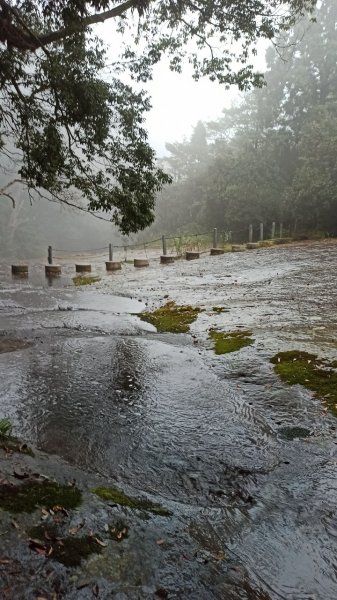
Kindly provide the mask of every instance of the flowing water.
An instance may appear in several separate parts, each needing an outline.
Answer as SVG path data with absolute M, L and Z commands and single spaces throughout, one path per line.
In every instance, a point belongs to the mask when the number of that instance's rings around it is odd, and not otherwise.
M 73 289 L 68 275 L 48 286 L 37 266 L 29 280 L 12 280 L 5 265 L 1 269 L 0 322 L 3 338 L 18 338 L 32 342 L 30 347 L 0 355 L 0 417 L 9 417 L 15 425 L 16 433 L 42 450 L 57 454 L 72 464 L 115 480 L 136 495 L 145 494 L 169 507 L 178 519 L 177 531 L 170 531 L 174 543 L 160 574 L 177 594 L 171 598 L 271 600 L 336 600 L 337 594 L 337 421 L 308 390 L 283 384 L 274 373 L 269 359 L 280 350 L 299 349 L 336 359 L 337 307 L 337 244 L 319 243 L 232 254 L 190 262 L 180 261 L 165 268 L 154 262 L 149 269 L 137 270 L 127 263 L 121 272 L 105 275 L 100 264 L 95 269 L 103 278 L 94 288 Z M 140 311 L 167 301 L 167 297 L 181 303 L 204 307 L 189 334 L 161 334 L 138 317 Z M 210 327 L 228 330 L 242 326 L 252 330 L 255 343 L 235 353 L 216 357 L 207 334 Z M 201 559 L 193 570 L 181 562 L 185 537 L 193 540 L 199 551 L 224 553 L 228 560 L 213 562 Z M 284 427 L 304 427 L 309 434 L 307 438 L 289 439 L 283 435 Z M 213 306 L 224 306 L 227 312 L 214 313 Z

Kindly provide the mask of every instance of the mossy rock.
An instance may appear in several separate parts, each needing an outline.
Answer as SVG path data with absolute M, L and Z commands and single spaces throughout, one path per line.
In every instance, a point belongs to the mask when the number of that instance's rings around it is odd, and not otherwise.
M 283 427 L 278 429 L 278 433 L 280 437 L 286 440 L 291 441 L 295 439 L 302 438 L 306 438 L 310 437 L 311 434 L 309 429 L 303 427 L 295 426 L 292 427 L 290 426 L 286 427 Z
M 190 324 L 194 322 L 201 311 L 201 309 L 197 307 L 188 306 L 181 306 L 177 305 L 173 302 L 168 302 L 168 303 L 152 312 L 148 312 L 138 315 L 142 320 L 150 323 L 155 326 L 158 332 L 188 333 Z
M 67 509 L 72 509 L 78 506 L 81 502 L 82 496 L 80 490 L 73 486 L 59 484 L 50 480 L 46 480 L 41 482 L 36 481 L 23 483 L 19 485 L 3 484 L 0 485 L 0 508 L 7 511 L 14 513 L 26 512 L 31 513 L 38 507 L 52 508 L 55 506 L 60 506 Z
M 291 385 L 299 384 L 314 392 L 315 396 L 323 400 L 329 410 L 337 417 L 337 372 L 335 362 L 330 362 L 326 360 L 320 359 L 315 355 L 306 352 L 293 350 L 276 354 L 271 360 L 274 365 L 275 372 L 279 375 L 282 380 Z
M 120 520 L 119 520 L 112 524 L 109 524 L 106 529 L 112 539 L 118 542 L 120 542 L 127 538 L 129 529 L 125 522 Z
M 252 332 L 248 330 L 243 330 L 228 332 L 222 332 L 215 330 L 211 330 L 209 333 L 209 337 L 213 340 L 215 344 L 214 349 L 215 353 L 219 355 L 238 351 L 247 346 L 253 344 L 254 340 L 251 338 Z
M 226 308 L 221 306 L 214 306 L 212 309 L 213 312 L 218 313 L 229 312 L 229 309 Z
M 73 282 L 75 286 L 90 285 L 92 284 L 100 281 L 100 278 L 95 276 L 85 276 L 79 275 L 72 278 Z
M 141 510 L 163 516 L 170 516 L 171 512 L 160 505 L 154 504 L 148 500 L 130 497 L 120 490 L 108 487 L 98 486 L 91 491 L 104 500 L 112 502 L 119 505 L 128 507 L 132 509 Z
M 88 558 L 92 553 L 102 553 L 102 546 L 96 541 L 95 536 L 87 535 L 76 537 L 71 536 L 63 537 L 59 534 L 56 526 L 52 525 L 40 525 L 30 529 L 28 533 L 31 538 L 29 544 L 31 549 L 37 551 L 48 559 L 55 560 L 68 567 L 75 567 L 80 565 L 82 560 Z
M 0 448 L 4 450 L 5 452 L 10 453 L 19 453 L 28 455 L 33 457 L 34 453 L 32 449 L 25 443 L 23 443 L 15 437 L 9 436 L 8 438 L 0 436 Z

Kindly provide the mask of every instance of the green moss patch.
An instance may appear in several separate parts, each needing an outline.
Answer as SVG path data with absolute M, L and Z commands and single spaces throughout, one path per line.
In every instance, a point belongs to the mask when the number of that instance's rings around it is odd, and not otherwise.
M 163 516 L 170 516 L 172 513 L 165 508 L 160 505 L 155 504 L 145 499 L 134 498 L 127 495 L 123 492 L 117 489 L 108 487 L 99 486 L 93 489 L 92 492 L 104 500 L 112 502 L 119 505 L 128 507 L 132 509 L 142 510 Z
M 243 330 L 228 332 L 222 332 L 215 330 L 211 330 L 209 333 L 209 337 L 213 340 L 215 345 L 214 348 L 216 354 L 224 354 L 238 351 L 244 347 L 250 345 L 255 341 L 251 338 L 252 332 L 248 330 Z
M 212 309 L 213 312 L 218 313 L 229 312 L 229 310 L 224 307 L 218 306 L 214 306 Z
M 77 507 L 81 502 L 81 492 L 74 486 L 61 485 L 52 481 L 47 480 L 42 482 L 35 481 L 31 482 L 27 482 L 19 485 L 4 484 L 0 485 L 0 508 L 13 513 L 17 513 L 24 512 L 31 513 L 38 507 L 52 508 L 55 506 L 60 506 L 67 509 L 71 509 Z
M 306 438 L 310 436 L 310 430 L 306 428 L 295 426 L 291 427 L 291 426 L 287 427 L 283 427 L 278 429 L 278 434 L 279 434 L 281 438 L 291 441 L 295 439 L 302 438 Z
M 177 305 L 173 302 L 168 302 L 168 303 L 152 312 L 148 312 L 138 315 L 142 320 L 150 323 L 156 327 L 158 332 L 188 333 L 190 324 L 196 320 L 201 310 L 200 308 L 189 306 L 181 306 Z
M 90 285 L 99 281 L 100 281 L 100 278 L 95 276 L 85 276 L 79 275 L 72 278 L 73 282 L 75 286 Z
M 94 553 L 101 553 L 102 547 L 95 537 L 91 535 L 87 535 L 79 537 L 74 537 L 70 536 L 64 537 L 60 536 L 56 527 L 52 525 L 46 526 L 39 525 L 29 530 L 29 534 L 30 538 L 29 543 L 30 548 L 38 554 L 50 559 L 58 561 L 68 567 L 80 566 L 82 560 Z
M 291 385 L 300 384 L 313 392 L 319 398 L 323 400 L 329 410 L 331 410 L 336 417 L 337 415 L 337 371 L 335 363 L 320 359 L 315 355 L 299 351 L 289 351 L 276 354 L 271 360 L 274 365 L 274 369 L 281 379 Z

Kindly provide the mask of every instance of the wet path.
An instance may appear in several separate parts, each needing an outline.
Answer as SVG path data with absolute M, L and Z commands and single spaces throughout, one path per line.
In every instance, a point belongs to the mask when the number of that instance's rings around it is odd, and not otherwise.
M 217 257 L 165 267 L 155 265 L 141 272 L 126 264 L 123 272 L 104 277 L 96 289 L 74 290 L 61 283 L 47 288 L 38 283 L 13 282 L 4 276 L 0 293 L 0 326 L 5 337 L 19 337 L 33 341 L 31 348 L 0 355 L 0 416 L 12 418 L 18 434 L 47 452 L 59 454 L 71 463 L 113 479 L 134 494 L 144 493 L 170 507 L 180 524 L 173 536 L 174 546 L 161 573 L 177 591 L 175 598 L 226 598 L 254 600 L 333 600 L 337 598 L 337 420 L 322 409 L 322 404 L 302 388 L 283 385 L 273 373 L 269 360 L 274 353 L 286 349 L 303 349 L 336 359 L 337 303 L 336 244 L 312 244 Z M 205 307 L 191 330 L 192 335 L 159 334 L 136 316 L 146 306 L 158 305 L 167 296 L 176 301 Z M 214 356 L 206 331 L 212 326 L 229 330 L 240 325 L 253 329 L 254 345 L 227 356 Z M 202 550 L 224 551 L 229 560 L 217 564 L 201 561 L 193 571 L 179 563 L 183 551 L 182 532 Z M 287 440 L 282 435 L 283 427 L 305 426 L 312 434 L 307 439 Z M 229 311 L 219 314 L 211 310 L 215 306 L 223 306 Z M 227 564 L 237 563 L 236 572 Z

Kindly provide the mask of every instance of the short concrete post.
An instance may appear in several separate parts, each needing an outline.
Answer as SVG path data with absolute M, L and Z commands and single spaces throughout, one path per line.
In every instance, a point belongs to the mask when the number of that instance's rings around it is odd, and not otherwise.
M 252 243 L 253 239 L 253 226 L 251 223 L 249 226 L 249 243 Z
M 280 224 L 279 237 L 282 238 L 283 236 L 283 223 L 281 222 Z
M 167 254 L 167 248 L 166 239 L 164 235 L 162 237 L 162 243 L 163 255 L 166 256 Z
M 264 225 L 261 221 L 260 223 L 260 241 L 263 241 L 264 237 Z
M 214 228 L 213 231 L 213 248 L 216 249 L 217 247 L 217 228 Z
M 274 239 L 275 238 L 275 234 L 276 224 L 275 222 L 272 222 L 272 228 L 271 235 L 271 239 Z
M 48 264 L 51 265 L 52 265 L 52 260 L 53 262 L 52 255 L 52 246 L 48 246 Z
M 109 243 L 109 262 L 112 262 L 113 260 L 113 247 L 111 243 Z

